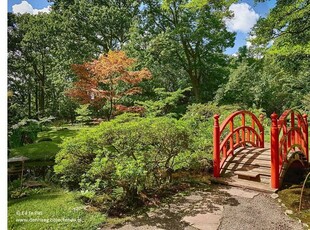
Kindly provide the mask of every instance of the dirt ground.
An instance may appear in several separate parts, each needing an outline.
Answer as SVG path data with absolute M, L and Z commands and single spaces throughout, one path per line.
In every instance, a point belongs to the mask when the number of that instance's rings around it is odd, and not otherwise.
M 105 226 L 101 229 L 142 230 L 164 229 L 175 230 L 183 229 L 188 230 L 202 229 L 200 230 L 227 230 L 258 229 L 265 230 L 269 229 L 290 230 L 300 230 L 308 228 L 297 220 L 287 215 L 287 210 L 281 206 L 281 204 L 269 194 L 247 190 L 239 188 L 223 186 L 215 186 L 211 189 L 189 192 L 186 194 L 177 194 L 168 201 L 163 203 L 158 207 L 151 209 L 143 214 L 132 218 L 130 221 L 120 224 Z

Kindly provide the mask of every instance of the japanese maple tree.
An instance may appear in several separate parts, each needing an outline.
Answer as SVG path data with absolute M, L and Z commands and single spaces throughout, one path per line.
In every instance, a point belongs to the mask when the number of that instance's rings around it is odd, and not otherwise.
M 123 103 L 125 99 L 132 95 L 138 94 L 142 92 L 142 90 L 138 85 L 142 80 L 151 78 L 151 74 L 149 70 L 145 68 L 134 72 L 133 67 L 137 60 L 127 57 L 123 51 L 110 51 L 105 55 L 101 55 L 98 59 L 91 62 L 87 62 L 82 64 L 76 64 L 72 66 L 73 71 L 75 72 L 78 78 L 73 87 L 66 93 L 72 98 L 83 104 L 90 104 L 98 108 L 106 105 L 107 111 L 107 118 L 110 119 L 113 114 L 117 111 L 123 112 L 127 111 L 134 112 L 139 112 L 143 111 L 143 107 L 139 106 L 125 106 Z

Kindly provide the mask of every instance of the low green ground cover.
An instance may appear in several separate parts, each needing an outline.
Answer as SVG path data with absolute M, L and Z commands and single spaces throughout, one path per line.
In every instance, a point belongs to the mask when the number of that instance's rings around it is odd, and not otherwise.
M 8 205 L 8 229 L 15 229 L 39 230 L 50 229 L 97 229 L 101 223 L 105 222 L 106 218 L 105 215 L 93 209 L 94 210 L 89 209 L 78 200 L 76 200 L 73 192 L 68 192 L 62 189 L 50 188 L 46 189 L 32 190 L 32 193 L 26 197 L 12 200 L 9 200 Z
M 51 130 L 47 131 L 40 132 L 37 139 L 34 143 L 11 149 L 10 152 L 9 157 L 20 156 L 24 156 L 29 158 L 29 161 L 49 161 L 54 159 L 56 154 L 60 151 L 59 144 L 66 138 L 75 136 L 78 132 L 78 130 L 85 129 L 89 127 L 84 127 L 78 126 L 80 127 L 71 126 L 73 127 L 61 128 L 62 129 L 52 128 Z M 41 141 L 45 139 L 49 141 Z
M 283 203 L 284 203 L 287 208 L 293 211 L 293 217 L 299 218 L 302 222 L 308 224 L 310 227 L 310 188 L 306 188 L 303 193 L 303 196 L 301 210 L 299 213 L 299 206 L 301 191 L 301 186 L 293 186 L 293 187 L 279 191 L 279 197 Z

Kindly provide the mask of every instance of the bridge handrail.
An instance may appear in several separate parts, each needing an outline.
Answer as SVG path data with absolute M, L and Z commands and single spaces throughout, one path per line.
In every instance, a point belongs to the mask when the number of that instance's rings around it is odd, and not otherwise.
M 282 115 L 277 120 L 277 114 L 273 113 L 271 116 L 272 121 L 271 134 L 271 185 L 274 189 L 279 187 L 279 176 L 282 170 L 283 163 L 287 161 L 287 156 L 290 150 L 295 149 L 296 146 L 305 156 L 308 163 L 309 158 L 308 151 L 308 123 L 306 114 L 302 115 L 299 111 L 291 109 L 284 111 Z M 295 118 L 297 118 L 297 128 L 295 125 Z M 288 120 L 291 126 L 287 127 Z
M 220 133 L 221 135 L 223 130 L 224 130 L 231 120 L 233 120 L 236 116 L 244 114 L 244 115 L 246 114 L 250 115 L 252 119 L 254 119 L 255 122 L 258 126 L 261 132 L 262 131 L 263 133 L 264 129 L 263 131 L 263 126 L 261 124 L 259 120 L 256 116 L 256 115 L 249 111 L 243 110 L 239 110 L 241 111 L 237 111 L 229 115 L 222 123 L 220 127 Z
M 228 116 L 222 123 L 223 124 L 219 125 L 219 115 L 215 114 L 214 117 L 214 133 L 213 138 L 214 152 L 213 150 L 214 176 L 219 178 L 221 166 L 229 155 L 233 153 L 234 149 L 235 149 L 241 145 L 245 145 L 245 143 L 249 143 L 254 146 L 260 147 L 264 147 L 264 129 L 261 123 L 257 117 L 253 113 L 249 111 L 241 110 L 242 111 L 237 111 Z M 241 126 L 234 127 L 234 118 L 239 115 L 241 115 Z M 220 138 L 223 132 L 229 124 L 230 131 L 221 142 Z M 246 115 L 250 116 L 252 123 L 252 127 L 246 125 Z M 259 132 L 255 131 L 255 127 L 258 127 Z M 229 142 L 229 147 L 228 152 L 226 147 Z M 234 141 L 234 135 L 236 135 L 236 141 Z M 240 135 L 239 131 L 242 131 L 242 135 Z M 263 119 L 263 115 L 259 118 Z

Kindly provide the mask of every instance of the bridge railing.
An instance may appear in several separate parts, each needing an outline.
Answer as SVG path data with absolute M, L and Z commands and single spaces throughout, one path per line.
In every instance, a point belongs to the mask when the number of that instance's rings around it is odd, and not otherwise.
M 273 113 L 271 116 L 272 123 L 271 130 L 271 186 L 274 188 L 279 188 L 279 176 L 281 172 L 283 164 L 288 160 L 287 158 L 289 153 L 299 151 L 303 154 L 307 161 L 309 161 L 308 136 L 308 123 L 306 114 L 302 115 L 301 113 L 295 110 L 286 110 L 277 120 L 277 114 Z
M 253 146 L 260 147 L 264 148 L 264 130 L 262 125 L 258 118 L 254 114 L 249 111 L 243 111 L 238 111 L 232 114 L 223 121 L 221 125 L 219 125 L 219 115 L 214 115 L 214 123 L 213 146 L 214 146 L 213 155 L 214 177 L 220 177 L 220 171 L 227 157 L 234 154 L 234 150 L 239 147 L 249 144 Z M 263 119 L 263 114 L 260 117 L 261 122 Z

